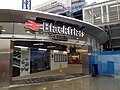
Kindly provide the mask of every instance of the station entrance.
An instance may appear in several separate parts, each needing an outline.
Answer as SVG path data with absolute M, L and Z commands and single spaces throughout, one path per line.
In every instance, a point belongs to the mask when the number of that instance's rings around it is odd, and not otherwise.
M 82 74 L 82 70 L 83 66 L 82 65 L 83 61 L 87 59 L 88 61 L 88 50 L 87 46 L 78 44 L 67 43 L 59 42 L 40 41 L 28 40 L 29 41 L 20 40 L 14 40 L 13 42 L 12 40 L 13 46 L 13 71 L 12 75 L 13 77 L 20 76 L 28 75 L 39 72 L 51 70 L 57 70 L 61 67 L 59 66 L 62 65 L 63 71 L 63 72 L 68 73 L 81 72 Z

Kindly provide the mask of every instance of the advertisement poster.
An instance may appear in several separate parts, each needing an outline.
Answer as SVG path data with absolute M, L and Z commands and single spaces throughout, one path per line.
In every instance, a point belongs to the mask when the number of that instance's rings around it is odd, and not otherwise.
M 21 48 L 21 55 L 20 68 L 20 76 L 29 75 L 30 73 L 30 50 L 27 48 Z

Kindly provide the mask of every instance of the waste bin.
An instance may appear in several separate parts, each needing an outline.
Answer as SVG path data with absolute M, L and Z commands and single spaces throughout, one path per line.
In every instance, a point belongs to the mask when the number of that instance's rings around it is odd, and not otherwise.
M 98 65 L 97 64 L 93 64 L 92 67 L 92 77 L 94 77 L 98 75 Z

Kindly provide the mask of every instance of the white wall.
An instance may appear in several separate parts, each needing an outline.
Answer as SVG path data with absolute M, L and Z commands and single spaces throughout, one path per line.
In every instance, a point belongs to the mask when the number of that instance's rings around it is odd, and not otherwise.
M 68 67 L 68 58 L 63 57 L 63 58 L 60 59 L 58 55 L 56 59 L 55 56 L 54 58 L 55 54 L 65 56 L 67 57 L 68 55 L 67 54 L 63 54 L 63 52 L 62 51 L 56 52 L 51 51 L 51 58 L 50 56 L 51 64 L 51 70 L 59 69 L 60 67 L 60 63 L 62 66 L 62 68 Z M 62 61 L 57 61 L 57 59 L 64 60 Z M 64 61 L 65 60 L 67 61 Z
M 62 67 L 63 68 L 68 67 L 68 62 L 58 62 L 54 62 L 52 59 L 51 62 L 51 70 L 59 69 L 60 67 L 60 63 L 61 63 Z

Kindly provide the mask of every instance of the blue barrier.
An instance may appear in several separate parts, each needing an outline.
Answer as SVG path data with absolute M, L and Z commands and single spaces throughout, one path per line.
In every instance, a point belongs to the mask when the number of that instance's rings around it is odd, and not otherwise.
M 104 52 L 92 52 L 91 68 L 94 68 L 93 65 L 96 64 L 97 64 L 98 68 L 98 74 L 101 75 L 120 75 L 120 52 L 118 51 L 106 51 Z M 92 74 L 93 74 L 96 72 L 92 69 L 90 70 L 92 70 Z

